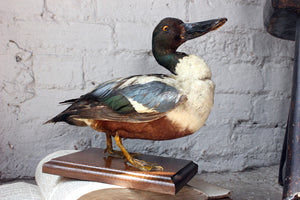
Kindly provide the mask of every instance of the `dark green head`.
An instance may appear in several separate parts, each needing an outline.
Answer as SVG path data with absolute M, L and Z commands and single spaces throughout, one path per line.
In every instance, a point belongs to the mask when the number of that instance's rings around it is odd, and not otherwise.
M 227 20 L 226 18 L 217 19 L 200 22 L 192 23 L 185 23 L 179 19 L 173 18 L 165 18 L 157 25 L 153 32 L 152 41 L 152 48 L 153 54 L 158 63 L 166 68 L 170 71 L 175 74 L 175 67 L 179 60 L 180 59 L 188 55 L 180 52 L 176 52 L 177 48 L 182 44 L 188 40 L 193 39 L 200 36 L 205 34 L 222 26 Z

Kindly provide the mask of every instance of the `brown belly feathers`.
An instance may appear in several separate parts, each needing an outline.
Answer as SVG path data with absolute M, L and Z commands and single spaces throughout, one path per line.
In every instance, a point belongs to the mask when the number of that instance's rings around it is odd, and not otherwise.
M 175 125 L 171 123 L 172 122 L 166 118 L 168 117 L 162 117 L 162 118 L 150 122 L 142 123 L 137 123 L 119 122 L 99 120 L 92 120 L 91 127 L 98 131 L 107 133 L 115 137 L 116 131 L 120 137 L 125 138 L 139 139 L 160 140 L 165 140 L 179 138 L 188 135 L 192 134 L 192 132 L 188 130 L 179 130 Z

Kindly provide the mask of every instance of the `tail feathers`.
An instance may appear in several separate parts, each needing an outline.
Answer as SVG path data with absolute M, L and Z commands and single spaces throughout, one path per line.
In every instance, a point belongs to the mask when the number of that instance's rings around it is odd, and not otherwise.
M 49 120 L 43 123 L 43 125 L 51 123 L 55 123 L 52 118 L 51 120 Z
M 64 102 L 59 102 L 59 104 L 72 104 L 78 100 L 79 99 L 69 99 L 71 100 L 62 101 Z
M 74 118 L 69 114 L 62 114 L 64 113 L 60 114 L 53 118 L 45 122 L 44 124 L 53 123 L 61 122 L 65 122 L 71 125 L 80 126 L 88 126 L 84 121 L 78 120 Z

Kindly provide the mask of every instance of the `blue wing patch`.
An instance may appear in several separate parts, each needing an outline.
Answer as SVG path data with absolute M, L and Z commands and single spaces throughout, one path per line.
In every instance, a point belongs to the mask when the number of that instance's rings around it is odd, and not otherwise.
M 119 92 L 125 96 L 134 100 L 146 107 L 150 109 L 153 109 L 159 112 L 165 112 L 169 110 L 174 108 L 178 102 L 181 96 L 177 90 L 177 89 L 162 82 L 158 81 L 154 81 L 144 84 L 131 85 L 127 87 L 126 87 L 119 91 Z
M 141 104 L 147 108 L 152 109 L 160 113 L 165 112 L 176 107 L 180 100 L 182 96 L 177 89 L 163 82 L 159 81 L 154 81 L 143 84 L 135 84 L 139 81 L 132 81 L 132 83 L 125 87 L 121 86 L 132 77 L 125 79 L 119 79 L 112 81 L 106 82 L 100 85 L 94 90 L 90 93 L 86 95 L 96 100 L 102 102 L 108 106 L 115 111 L 121 114 L 127 114 L 131 113 L 136 112 L 133 106 L 128 99 L 132 99 L 137 102 Z

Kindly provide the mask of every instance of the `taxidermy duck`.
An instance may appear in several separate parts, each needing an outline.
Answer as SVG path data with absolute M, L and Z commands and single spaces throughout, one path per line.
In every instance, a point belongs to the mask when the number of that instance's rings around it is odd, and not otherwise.
M 116 79 L 102 83 L 92 91 L 76 99 L 68 100 L 60 103 L 71 104 L 68 108 L 46 123 L 65 122 L 72 125 L 81 126 L 89 126 L 97 131 L 106 133 L 107 145 L 105 152 L 112 154 L 123 154 L 130 164 L 143 171 L 159 170 L 163 170 L 161 167 L 149 162 L 137 159 L 133 156 L 129 154 L 123 145 L 121 138 L 125 138 L 155 140 L 168 140 L 183 137 L 192 134 L 201 128 L 204 124 L 208 116 L 213 105 L 214 97 L 214 84 L 211 78 L 212 74 L 210 69 L 203 60 L 194 55 L 188 55 L 184 53 L 176 51 L 179 46 L 188 40 L 196 38 L 221 27 L 227 20 L 226 18 L 217 19 L 194 23 L 187 23 L 175 18 L 165 18 L 156 26 L 153 32 L 152 43 L 152 51 L 155 58 L 158 63 L 170 71 L 172 75 L 157 74 L 139 75 Z M 121 152 L 113 150 L 112 143 L 112 137 L 114 137 L 117 145 L 121 150 Z

